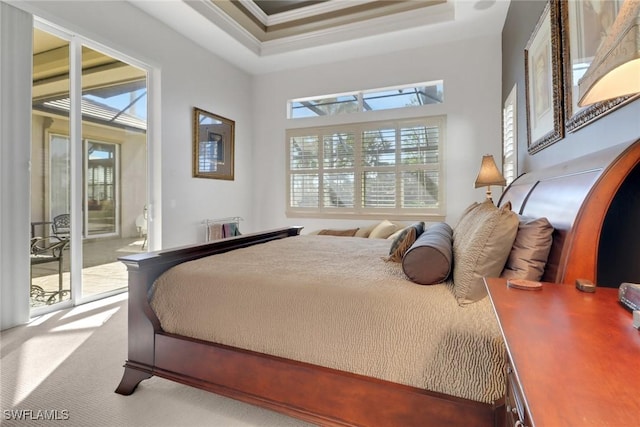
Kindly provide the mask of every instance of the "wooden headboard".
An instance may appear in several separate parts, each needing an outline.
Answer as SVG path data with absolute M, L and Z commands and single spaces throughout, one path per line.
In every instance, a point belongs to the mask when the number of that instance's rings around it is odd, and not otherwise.
M 543 279 L 544 281 L 573 284 L 577 278 L 589 279 L 599 286 L 617 287 L 621 281 L 640 281 L 640 267 L 635 267 L 640 261 L 640 243 L 640 239 L 627 238 L 623 248 L 618 244 L 621 240 L 613 234 L 628 235 L 636 230 L 640 220 L 635 221 L 635 217 L 640 217 L 640 201 L 635 208 L 635 215 L 623 215 L 626 219 L 622 222 L 620 212 L 628 209 L 629 199 L 640 199 L 640 186 L 625 184 L 628 180 L 638 180 L 640 168 L 640 140 L 617 145 L 555 166 L 521 175 L 506 188 L 497 205 L 510 201 L 515 212 L 526 217 L 546 217 L 554 227 L 553 244 Z M 637 262 L 629 262 L 625 265 L 614 265 L 598 261 L 605 253 L 608 259 L 612 258 L 611 253 L 622 253 L 636 255 Z M 621 187 L 625 189 L 624 194 L 620 192 Z

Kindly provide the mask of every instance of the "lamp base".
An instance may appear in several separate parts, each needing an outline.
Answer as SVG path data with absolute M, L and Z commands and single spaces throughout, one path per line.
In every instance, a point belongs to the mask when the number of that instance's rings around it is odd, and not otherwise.
M 487 185 L 486 198 L 486 199 L 491 201 L 493 203 L 491 190 L 489 185 L 488 187 Z

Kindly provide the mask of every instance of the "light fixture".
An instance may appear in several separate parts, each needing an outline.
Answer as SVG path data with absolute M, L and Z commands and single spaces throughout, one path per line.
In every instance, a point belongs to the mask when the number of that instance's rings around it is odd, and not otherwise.
M 578 82 L 579 90 L 579 106 L 586 106 L 598 102 L 640 92 L 640 0 L 625 0 L 608 34 L 598 49 L 594 58 L 582 79 Z
M 482 161 L 480 169 L 475 182 L 475 188 L 483 187 L 487 186 L 486 197 L 488 200 L 492 200 L 491 193 L 491 185 L 506 186 L 506 180 L 497 167 L 492 155 L 483 155 Z

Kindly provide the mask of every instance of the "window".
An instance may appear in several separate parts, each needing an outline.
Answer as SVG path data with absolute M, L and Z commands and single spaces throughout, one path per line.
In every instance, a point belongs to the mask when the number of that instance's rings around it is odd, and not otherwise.
M 503 174 L 508 186 L 517 176 L 517 153 L 516 104 L 516 86 L 514 86 L 509 95 L 505 101 L 503 111 Z
M 328 116 L 334 116 L 348 113 L 370 111 L 377 111 L 398 108 L 405 108 L 416 107 L 429 104 L 443 104 L 443 80 L 438 81 L 363 91 L 291 100 L 288 104 L 289 118 L 293 119 L 309 117 Z
M 292 129 L 287 131 L 288 182 L 287 213 L 291 216 L 318 215 L 326 216 L 339 215 L 367 215 L 386 214 L 414 216 L 444 215 L 443 190 L 442 150 L 444 142 L 445 116 L 412 119 L 361 123 L 312 128 Z

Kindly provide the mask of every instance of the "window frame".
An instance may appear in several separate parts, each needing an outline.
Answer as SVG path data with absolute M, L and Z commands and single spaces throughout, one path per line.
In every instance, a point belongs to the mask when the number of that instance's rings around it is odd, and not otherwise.
M 423 115 L 415 117 L 402 117 L 352 123 L 340 123 L 329 125 L 290 128 L 286 130 L 286 192 L 285 209 L 287 217 L 316 218 L 368 219 L 384 217 L 391 219 L 428 219 L 432 221 L 442 221 L 446 215 L 445 188 L 445 176 L 446 114 L 438 115 Z M 385 170 L 391 167 L 396 175 L 395 208 L 365 208 L 363 201 L 363 172 L 371 170 L 382 170 L 383 168 L 362 165 L 362 145 L 361 141 L 363 132 L 393 126 L 397 133 L 400 129 L 417 125 L 429 127 L 438 126 L 439 136 L 437 154 L 438 163 L 432 164 L 424 164 L 416 168 L 401 163 L 399 158 L 401 147 L 396 147 L 396 163 L 392 166 L 384 166 Z M 324 193 L 322 183 L 325 172 L 322 135 L 351 132 L 357 135 L 354 147 L 354 167 L 337 170 L 331 169 L 331 173 L 354 172 L 354 206 L 348 208 L 342 207 L 324 206 Z M 318 135 L 317 167 L 318 183 L 318 207 L 291 207 L 292 187 L 292 177 L 299 173 L 291 168 L 291 137 L 311 136 L 313 134 Z M 434 171 L 438 173 L 438 207 L 399 208 L 401 183 L 398 182 L 400 173 L 407 170 L 419 170 Z
M 425 106 L 442 105 L 445 99 L 444 80 L 441 79 L 424 82 L 363 90 L 308 97 L 291 99 L 287 103 L 287 119 L 296 121 L 324 117 L 337 117 L 351 114 L 380 112 L 384 111 L 421 108 Z M 391 106 L 384 108 L 373 108 L 367 104 L 368 96 L 377 94 L 383 97 L 394 97 L 386 92 L 399 92 L 396 96 L 402 95 L 404 91 L 410 89 L 414 90 L 419 88 L 425 88 L 424 96 L 427 97 L 426 88 L 432 88 L 439 89 L 440 99 L 434 99 L 434 102 L 423 103 L 416 105 L 410 104 Z M 337 99 L 339 98 L 354 98 L 350 100 L 351 108 L 345 101 L 335 101 L 330 103 L 347 106 L 347 108 L 336 108 L 334 112 L 329 111 L 325 114 L 309 115 L 297 116 L 294 111 L 297 107 L 294 105 L 309 102 L 314 102 L 325 100 Z M 315 103 L 305 108 L 311 109 L 314 107 L 323 108 Z
M 502 168 L 503 174 L 506 180 L 506 185 L 508 185 L 518 177 L 518 155 L 517 132 L 517 84 L 514 86 L 505 100 L 503 108 L 503 116 L 502 125 L 503 133 L 502 156 Z M 512 173 L 508 172 L 512 169 Z

